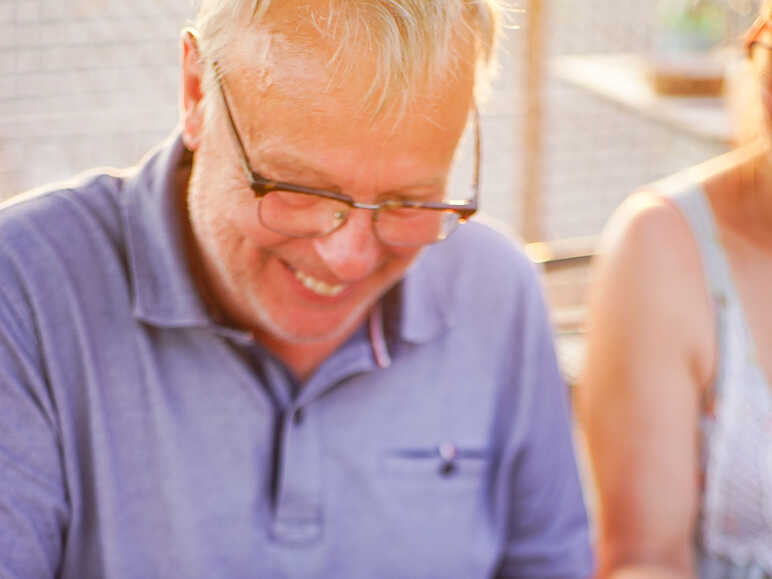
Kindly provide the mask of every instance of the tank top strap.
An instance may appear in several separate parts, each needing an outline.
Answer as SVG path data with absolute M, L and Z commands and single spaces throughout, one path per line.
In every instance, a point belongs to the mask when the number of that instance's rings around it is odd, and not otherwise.
M 713 211 L 702 187 L 695 182 L 689 186 L 668 194 L 664 198 L 670 201 L 683 216 L 690 228 L 698 249 L 703 267 L 706 286 L 713 303 L 717 350 L 716 368 L 713 382 L 704 393 L 703 406 L 704 417 L 709 419 L 714 413 L 717 399 L 720 395 L 726 376 L 726 363 L 729 347 L 728 305 L 736 299 L 736 295 L 730 265 L 721 241 L 719 232 Z M 705 437 L 710 434 L 705 430 Z
M 734 296 L 734 287 L 731 269 L 721 241 L 719 232 L 711 206 L 703 190 L 700 185 L 696 184 L 690 188 L 668 196 L 680 211 L 689 225 L 696 242 L 702 261 L 707 285 L 710 293 L 716 301 L 717 306 L 725 306 L 727 301 Z

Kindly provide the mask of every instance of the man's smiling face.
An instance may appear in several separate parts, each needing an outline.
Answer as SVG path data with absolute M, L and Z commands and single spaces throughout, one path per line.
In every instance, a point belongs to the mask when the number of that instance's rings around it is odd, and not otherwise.
M 285 40 L 289 33 L 276 23 L 269 34 L 261 32 L 239 42 L 223 80 L 223 86 L 252 168 L 266 178 L 343 192 L 359 202 L 377 203 L 387 196 L 441 200 L 456 146 L 467 120 L 472 99 L 474 58 L 458 59 L 457 66 L 429 90 L 421 92 L 403 111 L 387 109 L 375 119 L 362 105 L 369 82 L 353 75 L 341 80 L 328 65 L 329 49 L 319 37 L 319 50 L 303 50 Z M 184 82 L 186 95 L 183 134 L 188 147 L 197 151 L 188 193 L 189 220 L 206 283 L 216 302 L 235 324 L 253 330 L 259 338 L 290 343 L 336 341 L 352 332 L 374 303 L 402 277 L 420 249 L 392 247 L 381 243 L 374 234 L 371 211 L 353 210 L 344 226 L 325 237 L 310 239 L 287 238 L 266 228 L 258 219 L 258 206 L 239 161 L 239 153 L 223 112 L 204 118 L 193 80 L 203 72 L 191 45 L 183 67 L 189 72 Z M 357 55 L 353 72 L 368 69 L 368 56 Z M 300 31 L 300 35 L 313 36 L 312 29 Z M 256 66 L 254 54 L 263 55 Z

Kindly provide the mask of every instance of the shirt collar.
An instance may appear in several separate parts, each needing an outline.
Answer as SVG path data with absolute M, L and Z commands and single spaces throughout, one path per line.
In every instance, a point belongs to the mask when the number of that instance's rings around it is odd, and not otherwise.
M 188 175 L 180 175 L 180 171 L 189 173 L 192 155 L 185 147 L 179 134 L 175 134 L 148 155 L 135 174 L 127 180 L 123 211 L 127 241 L 135 317 L 147 323 L 162 327 L 201 327 L 214 325 L 189 269 L 184 240 L 184 224 L 177 184 L 187 180 Z M 452 240 L 426 248 L 411 267 L 402 281 L 383 298 L 386 339 L 397 336 L 408 342 L 419 343 L 432 339 L 452 324 L 449 308 L 450 286 L 439 282 L 447 279 L 448 272 L 437 272 L 449 259 L 442 255 L 451 249 Z
M 406 342 L 421 343 L 429 341 L 455 324 L 451 309 L 451 293 L 452 287 L 449 283 L 448 271 L 442 271 L 443 261 L 445 265 L 454 260 L 448 259 L 449 241 L 427 247 L 416 260 L 403 279 L 385 298 L 384 313 L 387 336 L 397 335 Z
M 165 327 L 209 326 L 211 322 L 189 270 L 184 239 L 184 226 L 177 183 L 187 181 L 187 175 L 180 175 L 179 171 L 190 172 L 191 153 L 185 148 L 180 135 L 176 134 L 148 155 L 138 170 L 127 182 L 123 210 L 134 301 L 134 316 L 150 324 Z

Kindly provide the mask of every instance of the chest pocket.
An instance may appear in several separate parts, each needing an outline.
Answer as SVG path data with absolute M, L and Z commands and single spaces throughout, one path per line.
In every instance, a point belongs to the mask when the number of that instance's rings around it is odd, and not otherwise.
M 489 463 L 489 453 L 487 449 L 478 447 L 462 447 L 450 442 L 444 442 L 434 446 L 394 449 L 384 454 L 381 465 L 386 480 L 399 486 L 429 485 L 441 492 L 442 488 L 477 487 L 485 476 Z

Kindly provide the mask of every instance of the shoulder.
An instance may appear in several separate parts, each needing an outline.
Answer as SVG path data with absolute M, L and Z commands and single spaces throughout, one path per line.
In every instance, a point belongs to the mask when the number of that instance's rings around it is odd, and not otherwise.
M 442 308 L 454 326 L 468 335 L 502 342 L 502 346 L 522 341 L 526 335 L 549 333 L 549 324 L 542 294 L 542 284 L 536 267 L 513 237 L 484 224 L 473 221 L 463 225 L 447 240 L 427 248 L 410 274 L 412 286 L 421 285 Z
M 82 296 L 84 290 L 95 284 L 97 275 L 111 275 L 122 264 L 120 202 L 122 178 L 107 174 L 88 174 L 76 181 L 23 193 L 0 204 L 0 277 L 2 284 L 0 299 L 4 301 L 7 314 L 26 312 L 22 317 L 39 322 L 43 307 L 47 311 L 62 309 L 58 315 L 65 315 L 65 293 L 68 288 Z
M 675 356 L 694 366 L 704 382 L 712 369 L 713 333 L 712 303 L 708 291 L 700 252 L 690 226 L 681 212 L 668 197 L 663 197 L 652 191 L 643 190 L 632 195 L 615 212 L 604 231 L 594 269 L 589 305 L 590 346 L 612 341 L 615 348 L 626 348 L 624 356 L 663 357 L 662 347 L 667 349 L 667 356 Z M 668 335 L 668 340 L 662 341 L 662 335 Z
M 93 171 L 78 175 L 69 180 L 48 184 L 13 196 L 0 203 L 0 232 L 12 230 L 14 224 L 22 221 L 45 222 L 50 226 L 67 221 L 67 217 L 81 212 L 100 213 L 106 217 L 111 213 L 116 213 L 119 196 L 128 173 L 121 172 Z
M 125 176 L 117 174 L 95 172 L 81 175 L 71 181 L 59 183 L 25 192 L 11 198 L 0 204 L 0 247 L 2 251 L 28 263 L 41 260 L 52 251 L 57 254 L 85 250 L 88 243 L 110 243 L 118 236 L 121 229 L 120 198 Z
M 487 295 L 492 292 L 503 296 L 538 284 L 536 269 L 523 250 L 522 244 L 504 227 L 487 220 L 472 221 L 462 225 L 449 239 L 427 249 L 422 260 L 440 275 L 449 277 L 459 292 L 483 292 Z
M 642 190 L 628 197 L 612 216 L 603 232 L 598 254 L 598 266 L 615 274 L 623 274 L 635 271 L 654 274 L 652 279 L 644 278 L 648 286 L 651 281 L 655 287 L 659 281 L 672 285 L 667 280 L 678 281 L 696 280 L 702 276 L 700 265 L 701 259 L 694 236 L 683 214 L 670 199 L 648 190 Z

